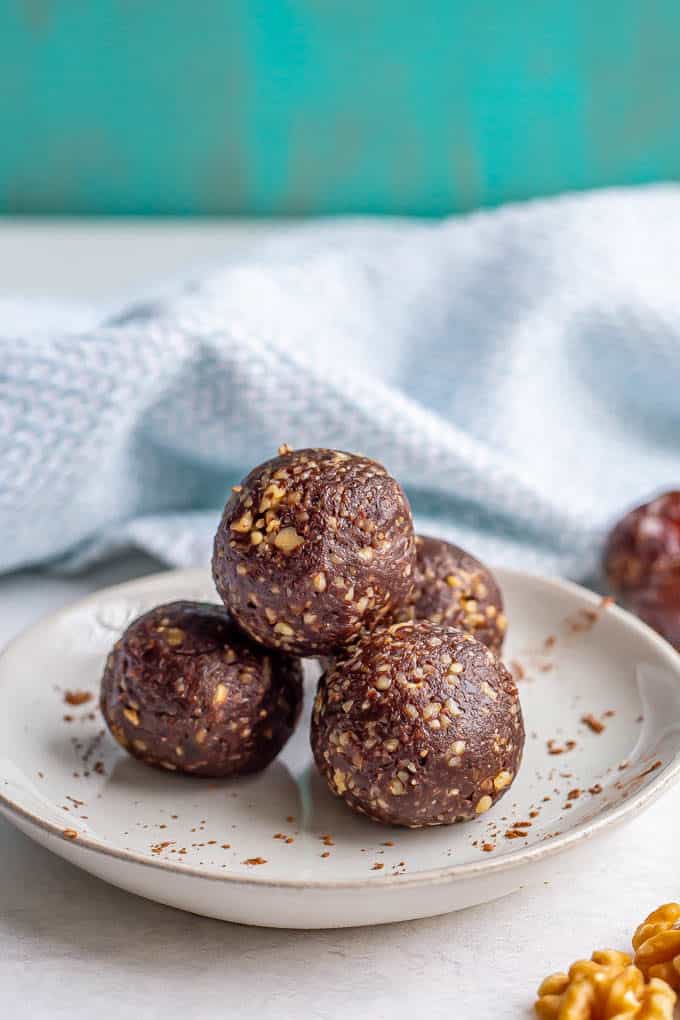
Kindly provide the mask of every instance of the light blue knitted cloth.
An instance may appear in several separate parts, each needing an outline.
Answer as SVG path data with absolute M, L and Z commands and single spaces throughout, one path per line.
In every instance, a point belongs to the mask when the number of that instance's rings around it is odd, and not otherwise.
M 680 480 L 680 188 L 663 186 L 565 197 L 440 222 L 351 220 L 288 228 L 205 276 L 159 292 L 147 302 L 104 316 L 95 309 L 0 301 L 0 570 L 48 561 L 70 569 L 134 544 L 173 564 L 207 563 L 214 529 L 230 485 L 284 442 L 357 450 L 380 459 L 406 486 L 421 530 L 453 538 L 486 560 L 577 577 L 592 575 L 606 524 L 626 506 Z

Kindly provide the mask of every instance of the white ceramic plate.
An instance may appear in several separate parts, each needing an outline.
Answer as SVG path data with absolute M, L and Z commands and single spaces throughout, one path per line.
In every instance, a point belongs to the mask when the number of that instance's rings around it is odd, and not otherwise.
M 524 762 L 515 786 L 491 812 L 466 825 L 413 831 L 384 827 L 356 816 L 330 794 L 314 770 L 308 746 L 308 713 L 279 759 L 262 775 L 237 781 L 198 780 L 154 771 L 126 756 L 104 730 L 97 704 L 99 677 L 108 648 L 132 619 L 155 604 L 179 598 L 216 599 L 207 571 L 193 570 L 164 573 L 105 590 L 40 622 L 15 640 L 0 659 L 0 809 L 27 835 L 86 870 L 134 893 L 200 914 L 256 925 L 312 928 L 380 923 L 443 913 L 498 897 L 551 874 L 557 853 L 576 851 L 581 843 L 640 811 L 676 779 L 680 770 L 680 656 L 639 621 L 573 584 L 499 570 L 511 627 L 505 657 L 518 674 L 527 732 Z M 67 691 L 90 691 L 91 701 L 74 707 L 63 700 Z M 316 667 L 310 663 L 306 707 L 311 706 Z

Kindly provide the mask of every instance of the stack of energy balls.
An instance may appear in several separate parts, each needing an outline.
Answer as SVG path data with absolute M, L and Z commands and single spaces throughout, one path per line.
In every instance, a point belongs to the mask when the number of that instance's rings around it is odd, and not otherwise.
M 184 602 L 158 607 L 134 622 L 118 641 L 107 663 L 102 684 L 102 709 L 113 735 L 129 752 L 151 765 L 202 776 L 236 776 L 262 769 L 277 755 L 294 729 L 303 699 L 300 657 L 317 657 L 324 665 L 312 714 L 311 741 L 315 762 L 330 789 L 352 809 L 384 823 L 415 827 L 462 822 L 486 811 L 507 791 L 518 771 L 525 739 L 517 686 L 499 658 L 506 628 L 501 592 L 491 572 L 468 553 L 441 540 L 415 535 L 410 507 L 402 489 L 381 464 L 362 456 L 326 449 L 292 450 L 284 445 L 277 456 L 254 469 L 233 491 L 214 539 L 213 577 L 225 607 Z

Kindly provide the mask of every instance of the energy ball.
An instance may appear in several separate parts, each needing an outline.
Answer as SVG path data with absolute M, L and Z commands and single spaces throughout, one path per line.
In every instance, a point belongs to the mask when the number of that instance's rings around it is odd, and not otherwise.
M 401 619 L 428 620 L 432 622 L 462 629 L 471 633 L 482 643 L 499 655 L 507 627 L 507 620 L 503 612 L 503 602 L 499 585 L 489 569 L 465 550 L 443 540 L 426 536 L 416 536 L 416 562 L 413 594 L 407 606 L 400 615 Z
M 159 606 L 135 620 L 116 643 L 107 660 L 101 684 L 101 710 L 114 738 L 131 754 L 150 765 L 198 776 L 221 777 L 244 775 L 264 769 L 280 751 L 294 730 L 302 704 L 302 670 L 298 660 L 279 653 L 265 652 L 246 639 L 222 607 L 195 602 L 181 601 Z
M 426 621 L 401 622 L 379 630 L 358 644 L 353 654 L 337 660 L 332 669 L 322 676 L 313 710 L 311 740 L 315 760 L 332 793 L 342 797 L 349 807 L 380 822 L 414 828 L 464 821 L 486 812 L 509 788 L 519 769 L 524 743 L 524 727 L 517 688 L 511 676 L 492 651 L 465 632 Z
M 619 595 L 627 599 L 644 589 L 657 575 L 680 567 L 680 491 L 670 491 L 626 514 L 610 533 L 604 556 L 604 569 L 612 589 Z
M 369 630 L 404 604 L 411 592 L 415 562 L 415 539 L 410 508 L 403 490 L 381 464 L 362 456 L 325 449 L 305 449 L 294 451 L 282 446 L 279 456 L 255 468 L 235 490 L 226 507 L 214 541 L 213 574 L 218 592 L 240 626 L 258 643 L 302 655 L 323 655 L 348 643 L 363 629 Z

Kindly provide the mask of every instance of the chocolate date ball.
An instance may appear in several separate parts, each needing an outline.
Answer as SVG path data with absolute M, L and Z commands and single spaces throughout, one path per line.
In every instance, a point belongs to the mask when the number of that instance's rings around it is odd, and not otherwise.
M 224 777 L 241 775 L 261 770 L 271 762 L 292 734 L 302 704 L 302 671 L 298 660 L 282 654 L 266 652 L 248 641 L 221 606 L 182 601 L 156 607 L 133 622 L 114 646 L 105 666 L 101 689 L 101 710 L 114 737 L 129 753 L 151 765 L 199 776 Z
M 363 629 L 372 629 L 380 620 L 400 607 L 411 593 L 415 560 L 414 533 L 410 509 L 404 491 L 379 463 L 362 456 L 325 449 L 292 450 L 282 446 L 279 456 L 255 468 L 235 490 L 225 509 L 215 540 L 212 571 L 218 592 L 240 626 L 258 643 L 302 655 L 324 655 L 346 644 Z
M 390 623 L 408 620 L 427 620 L 431 622 L 459 628 L 469 632 L 498 655 L 501 651 L 507 627 L 500 587 L 489 569 L 465 550 L 444 540 L 416 534 L 416 563 L 414 573 L 414 587 L 408 602 L 396 613 L 392 615 Z M 320 657 L 320 664 L 323 670 L 331 669 L 334 657 Z M 337 654 L 344 655 L 344 649 Z
M 482 643 L 498 654 L 501 650 L 507 627 L 507 620 L 503 612 L 503 601 L 499 586 L 491 571 L 478 560 L 460 547 L 440 539 L 417 535 L 416 540 L 416 564 L 414 576 L 414 592 L 407 606 L 399 616 L 403 619 L 428 620 L 434 623 L 460 628 L 471 633 Z
M 332 669 L 321 678 L 313 712 L 311 741 L 315 761 L 333 793 L 343 798 L 350 808 L 381 822 L 415 828 L 463 821 L 484 813 L 506 792 L 518 772 L 524 744 L 524 729 L 518 692 L 512 677 L 491 651 L 466 632 L 425 621 L 403 622 L 379 630 L 356 646 L 354 653 L 336 661 Z
M 606 547 L 604 558 L 604 569 L 612 589 L 626 599 L 645 588 L 653 579 L 655 575 L 680 567 L 680 491 L 670 491 L 626 514 L 611 532 Z

